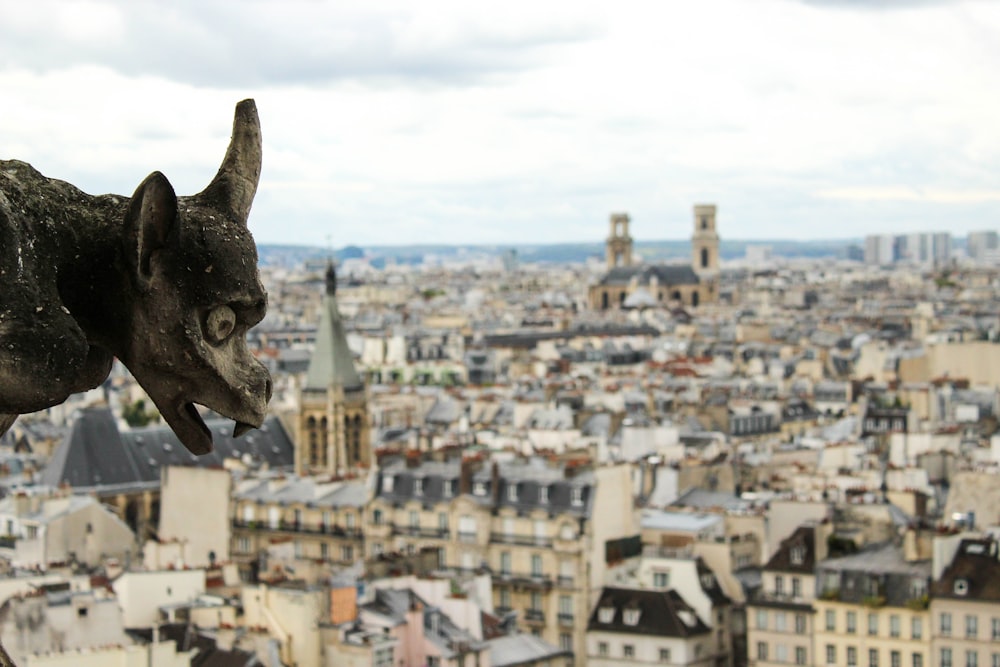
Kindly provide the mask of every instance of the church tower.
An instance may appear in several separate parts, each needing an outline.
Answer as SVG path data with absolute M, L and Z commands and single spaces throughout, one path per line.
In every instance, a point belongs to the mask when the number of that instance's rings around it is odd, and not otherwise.
M 371 453 L 367 397 L 364 385 L 354 365 L 353 356 L 348 346 L 336 299 L 337 280 L 334 267 L 331 261 L 326 272 L 326 289 L 322 304 L 314 352 L 301 390 L 295 463 L 297 474 L 343 474 L 371 465 Z
M 716 227 L 716 206 L 712 204 L 694 205 L 694 230 L 692 236 L 692 269 L 702 280 L 717 277 L 719 269 L 719 237 Z
M 624 213 L 618 213 L 610 215 L 610 229 L 609 236 L 606 242 L 606 257 L 609 270 L 619 267 L 629 267 L 632 263 L 632 240 L 628 229 L 630 220 L 628 215 Z

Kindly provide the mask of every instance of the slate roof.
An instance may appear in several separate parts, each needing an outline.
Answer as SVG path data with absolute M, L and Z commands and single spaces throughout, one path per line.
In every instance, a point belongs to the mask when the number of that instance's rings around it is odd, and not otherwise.
M 763 570 L 807 574 L 813 574 L 816 561 L 815 529 L 810 525 L 798 527 L 789 537 L 783 539 L 778 549 L 765 566 Z
M 267 464 L 271 470 L 291 468 L 294 464 L 294 446 L 278 417 L 268 417 L 261 428 L 236 439 L 232 437 L 233 421 L 226 419 L 208 418 L 204 421 L 213 434 L 214 450 L 210 454 L 195 456 L 188 451 L 167 426 L 156 426 L 120 432 L 110 409 L 106 407 L 92 407 L 81 410 L 73 422 L 67 435 L 58 446 L 49 464 L 41 473 L 40 483 L 55 487 L 66 484 L 74 488 L 110 487 L 118 489 L 155 487 L 159 485 L 161 467 L 168 465 L 193 465 L 201 467 L 220 467 L 226 458 L 242 458 L 248 454 L 256 461 Z
M 487 642 L 490 652 L 492 667 L 517 667 L 521 665 L 546 664 L 551 660 L 561 657 L 572 657 L 572 651 L 566 650 L 553 645 L 541 638 L 527 633 L 521 633 L 494 638 Z
M 708 634 L 711 630 L 675 590 L 662 591 L 613 588 L 603 589 L 588 622 L 588 631 L 598 631 L 666 637 L 685 638 Z M 634 625 L 627 625 L 624 621 L 624 613 L 625 609 L 636 609 L 640 612 L 638 620 Z M 609 623 L 600 622 L 600 609 L 609 607 L 614 609 L 614 613 Z
M 690 265 L 674 264 L 659 264 L 657 265 L 643 265 L 620 267 L 615 267 L 603 276 L 599 284 L 604 285 L 628 285 L 635 276 L 639 285 L 646 286 L 650 285 L 654 276 L 660 285 L 668 286 L 673 285 L 692 285 L 699 284 L 700 280 Z
M 995 603 L 1000 602 L 1000 562 L 997 558 L 997 542 L 990 539 L 963 539 L 951 562 L 945 569 L 940 578 L 931 585 L 931 595 L 935 597 Z
M 342 387 L 346 391 L 363 389 L 362 381 L 355 368 L 353 354 L 348 346 L 342 319 L 338 309 L 335 294 L 327 292 L 323 299 L 313 356 L 310 360 L 304 390 L 320 391 L 327 390 L 330 385 Z

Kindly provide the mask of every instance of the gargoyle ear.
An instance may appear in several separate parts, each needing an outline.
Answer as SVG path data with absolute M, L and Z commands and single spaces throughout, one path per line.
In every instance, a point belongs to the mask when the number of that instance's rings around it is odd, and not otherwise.
M 130 241 L 130 247 L 125 249 L 141 284 L 145 284 L 151 276 L 150 261 L 154 253 L 164 247 L 168 236 L 176 224 L 177 212 L 177 198 L 173 188 L 165 176 L 159 172 L 153 172 L 140 184 L 132 197 L 126 220 L 127 237 Z

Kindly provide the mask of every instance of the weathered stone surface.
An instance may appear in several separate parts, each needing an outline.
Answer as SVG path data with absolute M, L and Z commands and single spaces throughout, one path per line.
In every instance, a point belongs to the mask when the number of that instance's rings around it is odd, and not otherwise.
M 196 402 L 237 421 L 237 434 L 262 423 L 271 391 L 270 375 L 246 348 L 245 332 L 265 315 L 266 294 L 259 280 L 255 245 L 246 223 L 261 171 L 261 136 L 255 103 L 248 99 L 237 105 L 232 140 L 216 177 L 200 194 L 178 198 L 164 175 L 155 171 L 140 184 L 131 198 L 113 195 L 90 196 L 67 183 L 45 177 L 23 161 L 0 161 L 0 435 L 12 424 L 14 416 L 59 404 L 73 393 L 95 388 L 107 378 L 114 356 L 127 366 L 183 443 L 196 455 L 212 451 L 211 435 L 194 408 Z

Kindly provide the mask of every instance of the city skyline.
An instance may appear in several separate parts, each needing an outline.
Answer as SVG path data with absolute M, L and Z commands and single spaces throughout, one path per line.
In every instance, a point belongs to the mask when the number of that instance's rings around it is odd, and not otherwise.
M 628 211 L 636 240 L 683 239 L 690 228 L 693 204 L 716 203 L 722 239 L 830 239 L 939 230 L 958 236 L 998 227 L 1000 196 L 993 177 L 1000 159 L 1000 95 L 993 84 L 1000 52 L 992 37 L 1000 26 L 1000 7 L 983 2 L 714 1 L 682 6 L 639 2 L 605 6 L 511 3 L 498 16 L 458 3 L 366 5 L 362 3 L 183 3 L 168 7 L 97 2 L 5 4 L 0 8 L 0 84 L 5 96 L 0 121 L 0 159 L 24 159 L 48 176 L 69 181 L 87 192 L 129 194 L 152 169 L 163 170 L 180 194 L 193 194 L 215 171 L 237 100 L 254 96 L 261 111 L 265 167 L 250 224 L 258 242 L 366 246 L 429 243 L 480 244 L 602 242 L 610 212 Z

